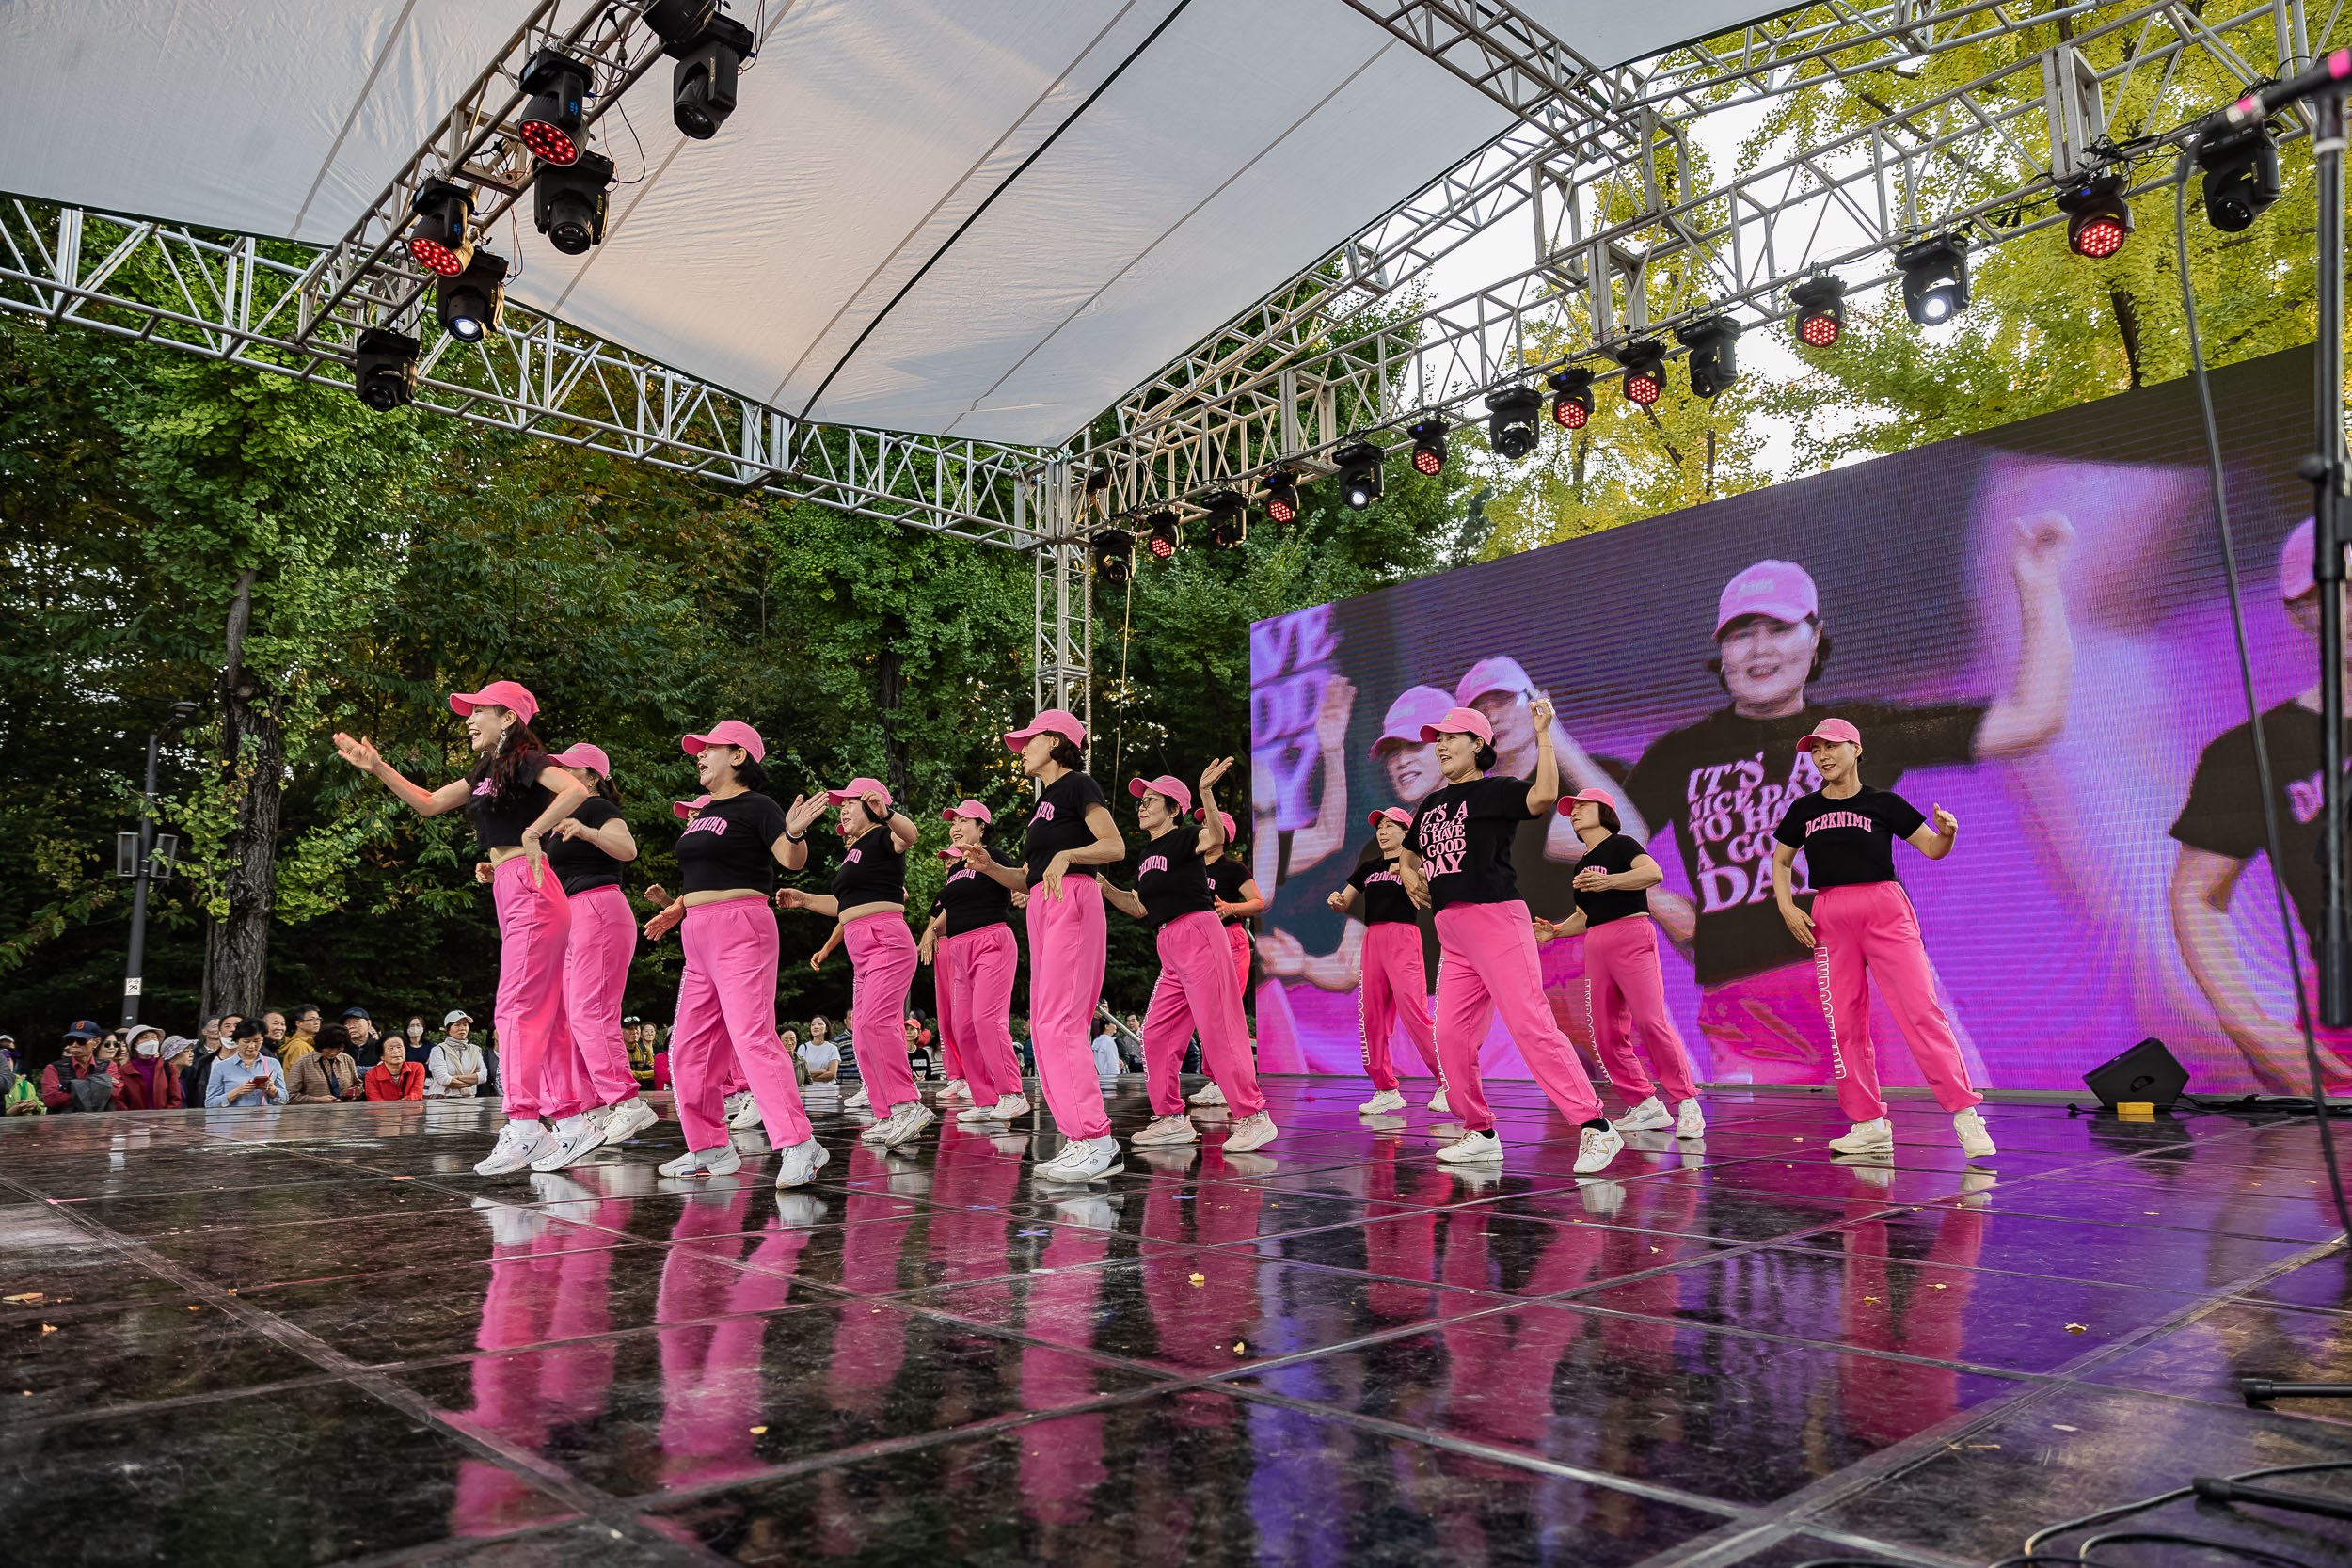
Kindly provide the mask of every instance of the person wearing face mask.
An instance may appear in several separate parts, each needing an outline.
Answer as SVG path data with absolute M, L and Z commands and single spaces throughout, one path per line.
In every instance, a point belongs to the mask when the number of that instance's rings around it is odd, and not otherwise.
M 561 878 L 574 915 L 566 955 L 564 1006 L 574 1049 L 568 1067 L 607 1147 L 623 1143 L 658 1123 L 658 1115 L 641 1099 L 620 1030 L 628 970 L 636 949 L 637 921 L 621 885 L 621 867 L 638 858 L 638 848 L 621 812 L 610 759 L 602 748 L 581 742 L 552 759 L 592 794 L 556 827 L 548 860 Z
M 1009 1032 L 1010 1001 L 1020 956 L 1010 925 L 1011 910 L 1025 907 L 1028 896 L 964 863 L 965 848 L 986 846 L 993 816 L 986 805 L 969 798 L 942 812 L 951 842 L 941 857 L 952 862 L 920 943 L 923 961 L 935 963 L 940 1035 L 963 1069 L 973 1103 L 957 1117 L 963 1124 L 1008 1122 L 1029 1112 L 1021 1071 Z
M 1419 913 L 1405 887 L 1398 865 L 1413 814 L 1393 806 L 1370 814 L 1378 858 L 1360 859 L 1345 888 L 1329 895 L 1330 908 L 1350 917 L 1338 956 L 1345 958 L 1352 984 L 1358 984 L 1362 1059 L 1376 1093 L 1358 1108 L 1362 1115 L 1392 1114 L 1407 1108 L 1391 1056 L 1391 1039 L 1401 1025 L 1431 1075 L 1443 1081 L 1427 1008 Z
M 118 1082 L 123 1110 L 172 1110 L 183 1106 L 179 1079 L 179 1058 L 183 1058 L 193 1043 L 178 1036 L 167 1040 L 159 1028 L 143 1023 L 131 1029 L 131 1053 Z

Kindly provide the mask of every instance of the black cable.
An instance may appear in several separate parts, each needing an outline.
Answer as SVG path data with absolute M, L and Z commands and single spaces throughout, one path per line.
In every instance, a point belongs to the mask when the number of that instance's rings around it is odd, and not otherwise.
M 2039 1544 L 2048 1538 L 2144 1511 L 2193 1495 L 2194 1487 L 2181 1487 L 2140 1500 L 2100 1510 L 2042 1528 L 2026 1537 L 2021 1553 L 1994 1564 L 1992 1568 L 2016 1568 L 2050 1555 L 2037 1551 Z M 2265 1467 L 2234 1474 L 2224 1479 L 2235 1483 L 2276 1476 L 2352 1469 L 2352 1461 L 2330 1461 Z
M 2339 1219 L 2347 1234 L 2352 1234 L 2352 1216 L 2336 1155 L 2310 1003 L 2301 981 L 2294 919 L 2289 905 L 2271 764 L 2254 689 L 2241 596 L 2240 578 L 2228 511 L 2224 461 L 2201 346 L 2198 312 L 2187 246 L 2185 192 L 2195 152 L 2185 144 L 2177 159 L 2175 182 L 2176 265 L 2214 494 L 2216 524 L 2226 575 L 2233 637 L 2255 758 L 2272 879 L 2309 1073 L 2324 1160 Z
M 2121 1531 L 2090 1538 L 2078 1549 L 2076 1562 L 2086 1562 L 2092 1548 L 2103 1544 L 2128 1542 L 2183 1544 L 2285 1568 L 2312 1568 L 2311 1563 L 2260 1547 L 2167 1531 Z

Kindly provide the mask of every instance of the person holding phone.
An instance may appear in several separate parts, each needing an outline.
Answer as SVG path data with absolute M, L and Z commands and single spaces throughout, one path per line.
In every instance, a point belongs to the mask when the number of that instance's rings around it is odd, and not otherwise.
M 205 1104 L 215 1108 L 285 1104 L 288 1095 L 281 1063 L 263 1053 L 264 1025 L 258 1019 L 239 1019 L 231 1030 L 231 1050 L 216 1062 L 207 1088 Z

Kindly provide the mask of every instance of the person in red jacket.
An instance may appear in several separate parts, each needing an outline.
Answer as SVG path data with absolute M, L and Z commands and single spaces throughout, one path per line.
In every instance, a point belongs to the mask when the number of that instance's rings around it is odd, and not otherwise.
M 176 1036 L 167 1040 L 158 1027 L 143 1024 L 130 1030 L 132 1054 L 123 1066 L 118 1080 L 118 1104 L 125 1110 L 176 1110 L 183 1106 L 179 1070 L 185 1066 L 192 1042 Z
M 80 1109 L 71 1086 L 75 1081 L 95 1076 L 111 1083 L 111 1077 L 94 1058 L 94 1042 L 102 1037 L 94 1022 L 84 1020 L 75 1022 L 66 1034 L 63 1057 L 41 1069 L 40 1087 L 40 1100 L 50 1112 L 63 1112 Z
M 378 1065 L 369 1069 L 364 1078 L 365 1099 L 370 1101 L 422 1099 L 426 1076 L 424 1065 L 406 1060 L 405 1041 L 398 1037 L 388 1037 L 383 1043 L 383 1056 Z

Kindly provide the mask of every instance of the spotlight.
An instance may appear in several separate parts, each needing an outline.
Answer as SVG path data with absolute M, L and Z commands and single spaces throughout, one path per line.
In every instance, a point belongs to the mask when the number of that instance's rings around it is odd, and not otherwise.
M 1084 482 L 1085 495 L 1092 497 L 1111 486 L 1113 472 L 1108 466 L 1098 466 L 1089 471 Z
M 1967 260 L 1968 241 L 1963 233 L 1955 232 L 1922 239 L 1895 251 L 1894 262 L 1903 276 L 1903 295 L 1907 312 L 1914 323 L 1925 326 L 1942 324 L 1967 308 L 1971 298 Z
M 2118 252 L 2135 229 L 2131 210 L 2121 195 L 2123 182 L 2122 175 L 2107 173 L 2059 194 L 2057 206 L 2069 214 L 2069 247 L 2076 254 L 2091 260 L 2106 260 Z
M 1114 584 L 1124 584 L 1131 580 L 1134 573 L 1134 536 L 1121 529 L 1107 529 L 1093 534 L 1091 541 L 1097 575 L 1104 581 Z
M 1738 322 L 1727 316 L 1717 315 L 1700 319 L 1677 329 L 1677 341 L 1687 349 L 1690 384 L 1693 395 L 1710 399 L 1730 388 L 1739 378 L 1735 344 L 1741 329 Z
M 1424 476 L 1435 476 L 1443 470 L 1447 455 L 1447 423 L 1441 417 L 1414 423 L 1406 432 L 1414 443 L 1411 460 L 1415 470 Z
M 1553 423 L 1566 430 L 1580 430 L 1587 425 L 1594 410 L 1592 388 L 1593 372 L 1587 369 L 1572 367 L 1553 373 L 1547 379 L 1554 394 L 1550 405 L 1550 418 Z
M 1661 396 L 1664 385 L 1662 347 L 1658 341 L 1645 340 L 1629 342 L 1617 352 L 1617 357 L 1625 372 L 1622 386 L 1623 396 L 1642 408 L 1654 405 Z
M 1344 503 L 1352 510 L 1363 511 L 1381 499 L 1383 486 L 1383 466 L 1385 454 L 1381 447 L 1367 441 L 1359 441 L 1339 449 L 1333 455 Z
M 1791 326 L 1800 346 L 1823 349 L 1833 345 L 1841 338 L 1845 320 L 1843 299 L 1847 286 L 1834 276 L 1823 274 L 1803 280 L 1789 291 L 1789 301 L 1796 309 Z
M 1213 549 L 1230 549 L 1241 546 L 1246 539 L 1248 500 L 1241 493 L 1227 489 L 1221 489 L 1210 493 L 1202 501 L 1207 519 L 1204 533 L 1206 544 Z
M 503 281 L 510 270 L 506 259 L 487 251 L 478 251 L 461 275 L 436 280 L 436 312 L 442 328 L 464 342 L 479 341 L 488 332 L 500 330 L 502 319 Z
M 1297 476 L 1295 470 L 1281 467 L 1270 472 L 1264 480 L 1264 494 L 1266 512 L 1269 520 L 1278 524 L 1288 524 L 1296 520 L 1300 511 Z
M 417 375 L 417 358 L 421 345 L 417 339 L 387 328 L 369 328 L 360 332 L 354 354 L 355 395 L 369 407 L 382 413 L 413 403 Z
M 608 203 L 607 188 L 614 176 L 614 165 L 602 155 L 583 151 L 570 166 L 542 164 L 533 177 L 535 227 L 564 254 L 583 254 L 603 239 Z
M 1154 559 L 1165 561 L 1172 558 L 1181 546 L 1181 531 L 1178 516 L 1173 511 L 1165 509 L 1151 514 L 1145 520 L 1147 525 L 1146 548 Z
M 1488 430 L 1490 446 L 1501 457 L 1516 461 L 1529 456 L 1537 446 L 1536 423 L 1542 400 L 1531 387 L 1505 387 L 1486 395 L 1485 402 L 1489 413 Z
M 2258 121 L 2240 130 L 2227 130 L 2217 119 L 2198 135 L 2195 156 L 2202 170 L 2202 197 L 2207 219 L 2214 228 L 2226 233 L 2245 230 L 2281 193 L 2277 148 L 2266 124 Z
M 755 51 L 755 37 L 747 26 L 723 16 L 713 14 L 700 36 L 669 50 L 679 60 L 674 71 L 674 120 L 679 132 L 695 140 L 711 140 L 737 106 L 739 71 L 743 62 Z
M 469 230 L 471 198 L 464 188 L 440 179 L 429 179 L 421 185 L 411 204 L 413 223 L 407 245 L 415 261 L 445 277 L 463 274 L 472 258 L 473 243 Z
M 531 152 L 546 164 L 569 166 L 582 154 L 582 109 L 594 73 L 588 65 L 551 47 L 534 53 L 520 76 L 521 90 L 533 95 L 518 121 L 517 135 Z
M 719 0 L 653 0 L 642 8 L 644 21 L 663 41 L 665 49 L 674 53 L 697 39 L 719 11 Z

